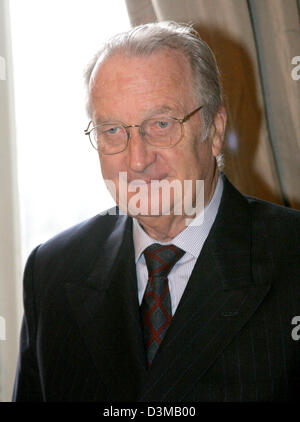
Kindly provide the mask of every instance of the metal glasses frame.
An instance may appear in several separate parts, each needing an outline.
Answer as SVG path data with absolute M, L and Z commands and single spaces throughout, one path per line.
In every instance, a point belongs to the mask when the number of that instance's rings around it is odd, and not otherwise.
M 165 149 L 174 147 L 176 145 L 183 139 L 184 135 L 184 128 L 183 124 L 187 121 L 198 111 L 202 109 L 203 105 L 202 105 L 197 108 L 183 117 L 182 119 L 174 118 L 176 117 L 171 117 L 171 119 L 175 120 L 181 124 L 182 132 L 180 139 L 174 144 L 169 146 L 164 146 L 166 147 L 161 146 L 159 147 L 155 146 L 156 148 L 160 148 Z M 104 155 L 114 155 L 123 152 L 128 146 L 131 137 L 131 133 L 128 128 L 134 128 L 136 127 L 141 128 L 143 121 L 141 125 L 129 125 L 125 126 L 122 122 L 112 122 L 115 123 L 120 123 L 119 127 L 120 126 L 122 126 L 125 130 L 127 134 L 127 139 L 126 146 L 120 151 L 112 153 L 105 153 L 101 151 Z M 84 130 L 84 134 L 89 136 L 89 139 L 91 144 L 94 149 L 99 150 L 94 145 L 91 139 L 90 133 L 96 128 L 100 126 L 102 126 L 102 124 L 97 125 L 90 128 L 90 126 L 93 122 L 91 120 L 88 125 L 87 129 Z M 140 129 L 139 132 L 143 140 L 150 145 L 154 146 L 145 139 Z

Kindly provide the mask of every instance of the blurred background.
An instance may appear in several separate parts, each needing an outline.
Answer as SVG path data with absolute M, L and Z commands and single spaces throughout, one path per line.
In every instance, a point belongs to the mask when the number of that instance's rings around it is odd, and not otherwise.
M 225 160 L 225 172 L 229 178 L 242 192 L 300 210 L 300 0 L 83 0 L 74 1 L 68 0 L 0 0 L 0 274 L 0 401 L 10 401 L 17 358 L 19 332 L 23 310 L 22 301 L 22 275 L 26 259 L 33 248 L 63 230 L 112 206 L 113 202 L 102 181 L 96 152 L 90 146 L 83 132 L 88 123 L 85 107 L 83 76 L 84 69 L 103 41 L 113 34 L 142 23 L 169 20 L 192 23 L 214 51 L 221 70 L 229 121 L 224 152 Z

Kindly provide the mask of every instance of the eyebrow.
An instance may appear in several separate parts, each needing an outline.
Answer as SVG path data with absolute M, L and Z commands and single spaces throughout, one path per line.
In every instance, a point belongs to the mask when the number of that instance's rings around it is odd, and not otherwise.
M 160 107 L 155 107 L 151 109 L 147 110 L 146 116 L 143 120 L 147 119 L 153 116 L 163 113 L 168 113 L 172 111 L 175 113 L 179 112 L 179 109 L 175 111 L 175 109 L 167 105 L 164 105 Z M 101 124 L 107 122 L 119 122 L 124 124 L 126 123 L 121 120 L 113 118 L 103 118 L 103 116 L 98 116 L 95 120 L 95 124 Z M 133 123 L 131 124 L 135 124 L 137 123 Z M 171 116 L 174 117 L 176 116 Z
M 150 115 L 152 116 L 156 114 L 159 114 L 172 111 L 172 108 L 166 105 L 162 106 L 158 108 L 153 108 L 147 111 L 147 115 L 150 116 Z

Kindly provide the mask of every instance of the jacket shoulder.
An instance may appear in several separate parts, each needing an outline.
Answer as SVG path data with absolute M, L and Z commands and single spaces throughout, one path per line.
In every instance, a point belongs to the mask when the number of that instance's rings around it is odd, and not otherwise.
M 119 218 L 123 216 L 109 214 L 109 212 L 107 211 L 79 223 L 59 233 L 38 247 L 38 255 L 58 255 L 62 253 L 71 253 L 73 249 L 80 247 L 84 248 L 84 246 L 92 243 L 104 241 L 105 239 L 113 230 Z
M 279 221 L 288 225 L 296 225 L 299 229 L 300 223 L 300 211 L 287 207 L 277 204 L 266 201 L 255 197 L 245 196 L 253 212 L 255 218 L 263 220 L 265 222 L 270 222 L 271 224 Z
M 257 237 L 268 240 L 269 249 L 277 250 L 278 254 L 284 254 L 288 251 L 299 255 L 300 251 L 300 211 L 269 202 L 257 198 L 247 197 L 246 198 L 250 206 L 254 231 Z
M 63 282 L 71 273 L 73 280 L 77 277 L 83 277 L 89 274 L 101 251 L 105 246 L 105 242 L 121 221 L 127 218 L 127 216 L 121 215 L 114 215 L 104 212 L 80 223 L 58 234 L 46 242 L 36 247 L 33 251 L 28 259 L 25 270 L 25 275 L 30 273 L 35 286 Z

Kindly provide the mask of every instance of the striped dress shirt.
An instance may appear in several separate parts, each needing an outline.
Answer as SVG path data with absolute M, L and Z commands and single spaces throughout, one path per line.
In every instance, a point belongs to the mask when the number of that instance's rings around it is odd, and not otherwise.
M 168 276 L 169 285 L 172 307 L 172 315 L 174 315 L 192 272 L 195 264 L 199 256 L 205 241 L 215 220 L 218 210 L 223 190 L 223 178 L 219 176 L 213 197 L 209 203 L 201 213 L 181 232 L 169 242 L 159 242 L 148 235 L 143 229 L 137 220 L 133 218 L 133 237 L 135 252 L 135 259 L 137 276 L 139 305 L 141 304 L 148 280 L 148 272 L 143 252 L 148 246 L 154 243 L 158 243 L 165 245 L 171 243 L 185 251 L 185 255 L 175 264 Z

